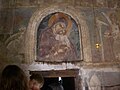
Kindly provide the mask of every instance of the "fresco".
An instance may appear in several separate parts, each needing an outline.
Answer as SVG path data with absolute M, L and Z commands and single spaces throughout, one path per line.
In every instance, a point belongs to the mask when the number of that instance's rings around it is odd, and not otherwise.
M 89 31 L 91 38 L 90 37 L 92 48 L 93 62 L 101 62 L 101 60 L 103 61 L 107 61 L 120 60 L 120 32 L 119 27 L 120 29 L 120 21 L 119 14 L 120 16 L 120 11 L 117 7 L 113 9 L 106 8 L 102 9 L 104 8 L 93 8 L 95 9 L 86 8 L 88 9 L 84 8 L 85 9 L 81 8 L 82 15 L 86 18 L 84 19 L 86 19 L 89 30 Z
M 94 44 L 98 43 L 97 39 L 100 38 L 96 35 L 98 35 L 98 32 L 96 32 L 96 26 L 94 18 L 95 20 L 94 16 L 95 18 L 95 16 L 92 8 L 86 8 L 88 9 L 84 8 L 80 8 L 82 9 L 80 11 L 83 16 L 84 16 L 88 27 L 89 33 L 91 37 L 90 36 L 91 47 L 93 59 L 93 62 L 100 62 L 101 60 L 101 51 L 98 49 L 96 49 L 96 45 Z
M 15 6 L 28 6 L 29 4 L 29 0 L 15 0 L 13 1 Z
M 39 1 L 44 1 L 42 0 L 29 0 L 29 4 L 34 6 L 38 4 Z
M 15 14 L 14 15 L 14 25 L 13 23 L 14 26 L 13 31 L 14 33 L 19 32 L 19 28 L 23 27 L 27 27 L 29 20 L 32 15 L 32 13 L 36 10 L 33 8 L 18 8 L 14 10 Z
M 2 7 L 11 8 L 13 6 L 14 2 L 13 0 L 1 0 L 2 4 Z
M 93 6 L 99 8 L 116 8 L 120 7 L 120 1 L 118 0 L 93 0 Z
M 120 33 L 119 24 L 120 22 L 118 21 L 117 14 L 115 10 L 98 10 L 100 11 L 96 13 L 96 19 L 95 17 L 96 23 L 96 24 L 100 39 L 99 40 L 99 41 L 101 45 L 102 56 L 102 60 L 108 61 L 112 60 L 116 60 L 119 59 L 120 61 L 120 49 L 119 51 L 120 45 Z
M 120 0 L 106 0 L 108 7 L 109 8 L 120 8 Z
M 99 8 L 103 7 L 107 7 L 107 3 L 106 0 L 93 0 L 94 2 L 93 3 L 95 7 L 101 7 Z
M 76 4 L 78 2 L 80 2 L 80 6 L 87 7 L 92 7 L 93 5 L 93 4 L 92 0 L 75 0 Z
M 80 40 L 79 33 L 77 25 L 73 19 L 69 16 L 65 14 L 59 12 L 57 13 L 51 14 L 44 18 L 40 24 L 38 30 L 38 39 L 37 52 L 38 56 L 37 59 L 43 61 L 65 61 L 80 60 Z
M 13 31 L 13 13 L 11 11 L 13 10 L 9 9 L 4 9 L 6 10 L 1 10 L 0 13 L 0 34 L 11 34 Z
M 120 0 L 75 0 L 74 2 L 76 7 L 77 4 L 77 6 L 86 7 L 91 7 L 104 8 L 119 8 L 120 6 Z

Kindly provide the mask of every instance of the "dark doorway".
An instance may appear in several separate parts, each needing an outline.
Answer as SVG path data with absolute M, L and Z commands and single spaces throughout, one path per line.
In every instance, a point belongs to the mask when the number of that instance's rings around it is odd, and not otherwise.
M 41 90 L 47 90 L 48 87 L 49 89 L 49 85 L 54 83 L 56 83 L 54 82 L 59 83 L 63 86 L 64 90 L 75 90 L 75 81 L 74 77 L 61 77 L 61 81 L 59 81 L 59 77 L 54 77 L 56 78 L 44 78 L 45 82 L 44 85 Z
M 50 84 L 57 82 L 59 84 L 63 86 L 64 90 L 82 90 L 80 89 L 81 87 L 81 81 L 80 77 L 78 73 L 79 73 L 79 70 L 77 69 L 70 69 L 68 70 L 58 70 L 44 71 L 30 71 L 30 74 L 36 73 L 41 74 L 42 74 L 42 75 L 44 78 L 44 84 L 41 90 L 47 90 L 47 88 L 48 88 Z
M 75 90 L 75 78 L 73 77 L 64 77 L 63 80 L 63 84 L 64 90 Z

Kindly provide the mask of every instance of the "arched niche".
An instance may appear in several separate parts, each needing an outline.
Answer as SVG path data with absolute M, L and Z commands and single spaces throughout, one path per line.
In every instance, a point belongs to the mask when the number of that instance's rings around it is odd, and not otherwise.
M 91 49 L 90 40 L 88 27 L 85 20 L 80 11 L 76 10 L 74 7 L 65 5 L 62 5 L 58 6 L 60 5 L 55 6 L 57 5 L 45 8 L 41 8 L 36 11 L 32 16 L 29 22 L 26 33 L 25 38 L 25 62 L 30 63 L 34 62 L 37 58 L 37 32 L 39 25 L 46 16 L 52 14 L 50 13 L 54 13 L 59 12 L 64 13 L 70 16 L 72 17 L 70 18 L 73 18 L 78 26 L 78 30 L 80 31 L 80 35 L 81 37 L 80 42 L 82 46 L 80 49 L 82 53 L 82 60 L 85 60 L 83 61 L 88 62 L 92 60 Z

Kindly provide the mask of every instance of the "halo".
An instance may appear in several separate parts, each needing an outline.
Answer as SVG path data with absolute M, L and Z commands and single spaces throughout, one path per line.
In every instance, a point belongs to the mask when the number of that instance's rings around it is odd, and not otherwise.
M 49 22 L 48 20 L 48 25 L 49 27 L 53 26 L 56 22 L 60 21 L 60 19 L 66 20 L 65 21 L 67 24 L 67 26 L 65 30 L 66 31 L 65 34 L 67 34 L 67 33 L 72 27 L 72 21 L 68 16 L 63 13 L 57 12 L 59 13 L 56 13 L 50 17 Z

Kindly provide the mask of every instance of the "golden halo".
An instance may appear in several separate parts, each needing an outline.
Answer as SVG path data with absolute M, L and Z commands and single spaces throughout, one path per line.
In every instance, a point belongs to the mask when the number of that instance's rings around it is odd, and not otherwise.
M 66 15 L 63 13 L 58 12 L 58 13 L 55 14 L 51 16 L 48 22 L 48 26 L 50 27 L 61 19 L 63 19 L 67 22 L 67 26 L 65 30 L 66 31 L 65 34 L 67 34 L 67 33 L 72 27 L 72 22 L 70 18 Z

